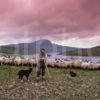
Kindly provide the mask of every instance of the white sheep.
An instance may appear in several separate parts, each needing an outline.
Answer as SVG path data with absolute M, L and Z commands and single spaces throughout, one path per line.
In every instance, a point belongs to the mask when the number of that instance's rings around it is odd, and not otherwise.
M 65 63 L 66 68 L 70 67 L 70 69 L 73 65 L 73 61 L 64 61 Z
M 35 59 L 29 59 L 29 64 L 32 66 L 36 64 L 37 63 Z
M 20 57 L 16 57 L 14 60 L 15 65 L 19 66 L 22 62 L 22 59 Z
M 0 56 L 0 61 L 1 65 L 5 64 L 5 61 L 6 57 L 2 56 L 1 58 Z
M 72 66 L 75 68 L 81 68 L 81 66 L 82 62 L 78 60 L 76 60 L 72 62 Z
M 90 65 L 88 62 L 82 62 L 81 67 L 83 69 L 88 69 Z

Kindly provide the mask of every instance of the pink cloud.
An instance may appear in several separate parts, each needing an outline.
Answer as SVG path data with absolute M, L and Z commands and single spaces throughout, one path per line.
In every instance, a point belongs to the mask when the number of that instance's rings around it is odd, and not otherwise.
M 70 38 L 77 37 L 81 38 L 89 36 L 91 37 L 96 35 L 100 36 L 100 1 L 98 0 L 55 0 L 43 0 L 45 1 L 37 0 L 0 0 L 0 38 L 5 38 L 20 39 L 24 37 L 22 36 L 25 36 L 26 31 L 27 33 L 26 37 L 31 38 L 46 38 L 54 40 L 60 40 L 62 36 L 62 39 L 66 39 Z

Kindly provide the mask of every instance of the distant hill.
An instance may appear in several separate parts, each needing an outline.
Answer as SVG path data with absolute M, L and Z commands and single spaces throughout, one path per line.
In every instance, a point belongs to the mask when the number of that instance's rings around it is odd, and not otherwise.
M 25 55 L 29 54 L 28 55 L 36 54 L 37 50 L 41 48 L 43 48 L 49 53 L 56 53 L 60 55 L 75 56 L 100 56 L 100 46 L 95 47 L 91 48 L 84 49 L 82 48 L 78 48 L 66 46 L 64 46 L 52 43 L 51 41 L 44 39 L 36 41 L 35 41 L 31 43 L 26 43 L 14 44 L 2 46 L 0 46 L 0 53 L 9 54 L 14 54 Z
M 98 46 L 96 47 L 84 49 L 80 48 L 82 49 L 73 50 L 71 51 L 67 51 L 59 54 L 61 55 L 74 56 L 100 56 L 100 46 Z
M 52 43 L 51 41 L 45 39 L 41 39 L 43 40 L 39 40 L 31 43 L 26 43 L 14 44 L 2 46 L 0 46 L 0 53 L 9 54 L 18 54 L 22 55 L 26 54 L 31 55 L 36 53 L 37 49 L 43 48 L 49 53 L 59 53 L 57 54 L 62 53 L 68 51 L 77 50 L 77 48 L 65 46 L 60 45 Z

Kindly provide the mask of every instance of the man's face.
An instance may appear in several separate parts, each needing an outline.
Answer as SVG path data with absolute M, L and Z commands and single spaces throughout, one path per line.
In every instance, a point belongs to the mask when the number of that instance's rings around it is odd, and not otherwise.
M 43 48 L 41 51 L 44 52 Z

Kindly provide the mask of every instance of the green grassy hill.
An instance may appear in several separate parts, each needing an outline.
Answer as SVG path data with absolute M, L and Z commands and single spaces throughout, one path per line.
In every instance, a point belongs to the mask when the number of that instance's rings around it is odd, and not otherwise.
M 70 51 L 68 51 L 60 54 L 71 56 L 100 56 L 100 46 L 95 47 L 86 49 L 81 49 Z

